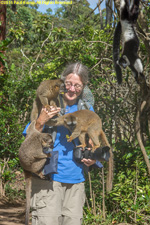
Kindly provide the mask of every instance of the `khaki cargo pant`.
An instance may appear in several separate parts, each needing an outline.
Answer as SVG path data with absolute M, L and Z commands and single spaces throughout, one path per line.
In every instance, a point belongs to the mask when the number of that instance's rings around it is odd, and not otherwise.
M 83 212 L 83 208 L 85 200 L 85 194 L 84 183 L 72 184 L 67 184 L 54 181 L 49 182 L 51 181 L 42 180 L 38 178 L 33 178 L 32 181 L 31 207 L 32 211 L 32 225 L 80 225 L 82 224 Z

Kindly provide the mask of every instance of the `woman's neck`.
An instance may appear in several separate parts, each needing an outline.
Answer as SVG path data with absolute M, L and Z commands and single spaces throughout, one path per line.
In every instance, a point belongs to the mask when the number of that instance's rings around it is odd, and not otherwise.
M 70 101 L 72 100 L 68 100 L 64 99 L 65 103 L 65 105 L 71 106 L 75 104 L 77 101 L 77 99 Z

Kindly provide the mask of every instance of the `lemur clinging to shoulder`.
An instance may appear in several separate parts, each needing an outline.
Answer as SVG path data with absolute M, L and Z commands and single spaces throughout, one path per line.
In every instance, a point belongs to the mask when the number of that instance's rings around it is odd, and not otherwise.
M 138 55 L 139 41 L 138 37 L 135 30 L 134 25 L 137 20 L 139 12 L 139 1 L 141 0 L 131 0 L 130 2 L 130 6 L 128 0 L 121 0 L 120 3 L 120 21 L 119 21 L 115 30 L 113 44 L 113 55 L 114 65 L 117 77 L 117 80 L 120 85 L 122 82 L 122 74 L 121 67 L 126 68 L 128 65 L 131 70 L 137 82 L 138 82 L 138 79 L 139 75 L 143 77 L 144 77 L 143 72 L 143 66 L 141 60 Z M 121 56 L 119 59 L 120 47 L 120 42 L 121 36 L 122 34 L 123 47 L 123 51 Z

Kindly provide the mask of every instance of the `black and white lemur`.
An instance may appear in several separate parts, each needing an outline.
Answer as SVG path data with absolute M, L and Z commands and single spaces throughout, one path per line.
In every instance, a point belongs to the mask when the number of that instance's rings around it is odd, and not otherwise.
M 118 84 L 122 84 L 122 72 L 121 67 L 126 68 L 128 65 L 131 70 L 137 82 L 138 82 L 139 75 L 140 76 L 144 77 L 143 72 L 143 66 L 141 60 L 138 55 L 139 41 L 138 37 L 135 30 L 134 26 L 137 20 L 139 12 L 139 4 L 140 0 L 131 0 L 129 5 L 129 0 L 121 0 L 120 3 L 120 20 L 117 25 L 115 30 L 113 44 L 113 53 L 114 67 L 116 72 Z M 122 34 L 123 49 L 121 57 L 119 59 L 120 47 L 120 42 L 121 36 Z

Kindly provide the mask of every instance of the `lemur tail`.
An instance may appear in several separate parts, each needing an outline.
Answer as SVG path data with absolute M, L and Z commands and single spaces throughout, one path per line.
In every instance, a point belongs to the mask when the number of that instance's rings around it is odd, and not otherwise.
M 122 82 L 122 73 L 121 68 L 119 64 L 119 57 L 120 51 L 120 47 L 121 31 L 122 33 L 121 28 L 121 24 L 119 21 L 115 29 L 113 43 L 113 54 L 114 70 L 115 68 L 117 78 L 118 84 L 121 84 Z

